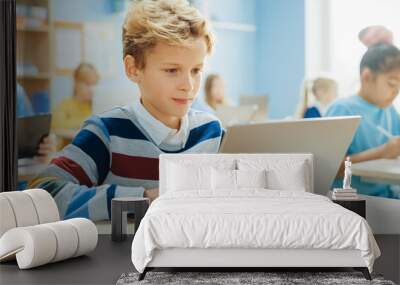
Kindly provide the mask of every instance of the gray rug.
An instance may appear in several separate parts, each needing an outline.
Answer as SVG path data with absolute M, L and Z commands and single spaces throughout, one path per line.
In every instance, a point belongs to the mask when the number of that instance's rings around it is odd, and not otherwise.
M 282 285 L 302 284 L 347 285 L 369 284 L 390 285 L 396 285 L 393 282 L 385 280 L 379 275 L 372 275 L 373 281 L 366 280 L 360 272 L 320 272 L 316 273 L 310 272 L 148 272 L 144 280 L 138 281 L 139 273 L 134 273 L 122 274 L 116 285 L 129 285 L 138 284 L 142 285 L 149 284 L 155 284 L 159 285 L 168 284 L 174 285 L 199 284 L 211 284 L 215 285 L 220 284 L 225 285 L 244 284 L 264 284 L 273 285 L 277 284 Z

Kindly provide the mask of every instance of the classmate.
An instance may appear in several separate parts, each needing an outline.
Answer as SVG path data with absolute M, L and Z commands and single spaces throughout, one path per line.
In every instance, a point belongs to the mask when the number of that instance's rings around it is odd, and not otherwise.
M 52 120 L 51 127 L 53 130 L 62 129 L 79 130 L 85 120 L 92 115 L 92 110 L 93 88 L 98 82 L 99 78 L 99 74 L 93 65 L 88 63 L 82 63 L 74 70 L 74 79 L 73 96 L 69 96 L 63 99 L 52 111 Z M 59 138 L 57 148 L 61 149 L 72 141 L 69 139 L 63 138 Z
M 17 118 L 33 116 L 34 114 L 33 108 L 31 103 L 23 87 L 18 83 L 16 85 L 16 114 Z
M 224 92 L 224 83 L 222 77 L 216 74 L 211 74 L 207 76 L 205 83 L 205 100 L 208 105 L 214 110 L 216 110 L 218 105 L 225 105 L 227 104 Z
M 93 93 L 92 89 L 97 83 L 99 79 L 99 76 L 97 71 L 93 65 L 88 63 L 82 63 L 74 70 L 74 80 L 73 95 L 63 99 L 53 110 L 52 125 L 52 129 L 79 129 L 86 118 L 87 119 L 92 113 L 92 103 Z
M 350 157 L 353 163 L 383 158 L 387 158 L 392 159 L 400 156 L 400 116 L 392 104 L 395 99 L 398 95 L 400 87 L 400 50 L 393 45 L 385 44 L 379 44 L 369 48 L 362 58 L 360 66 L 361 87 L 357 94 L 346 98 L 342 98 L 333 103 L 327 111 L 327 116 L 360 115 L 363 117 L 347 153 Z M 394 187 L 391 188 L 389 185 L 365 182 L 360 181 L 360 177 L 353 177 L 353 187 L 363 194 L 393 198 L 400 198 L 399 194 L 394 192 Z M 335 185 L 341 187 L 340 183 Z
M 100 115 L 94 115 L 85 122 L 81 130 L 71 144 L 67 146 L 42 174 L 31 183 L 32 186 L 46 189 L 53 195 L 63 218 L 86 217 L 95 220 L 110 218 L 110 203 L 112 198 L 127 196 L 143 196 L 154 200 L 158 195 L 158 156 L 162 153 L 214 153 L 218 151 L 223 131 L 219 121 L 212 115 L 190 109 L 191 102 L 195 99 L 199 89 L 204 60 L 213 47 L 213 40 L 206 21 L 186 0 L 143 0 L 132 2 L 123 25 L 123 58 L 127 77 L 139 86 L 140 95 L 131 106 L 115 108 Z
M 321 117 L 325 114 L 326 110 L 331 103 L 337 98 L 337 84 L 335 80 L 329 78 L 323 77 L 319 77 L 313 80 L 304 82 L 302 103 L 300 101 L 300 109 L 298 117 L 303 118 L 312 118 Z M 310 93 L 314 96 L 315 102 L 313 105 L 309 105 L 310 99 Z

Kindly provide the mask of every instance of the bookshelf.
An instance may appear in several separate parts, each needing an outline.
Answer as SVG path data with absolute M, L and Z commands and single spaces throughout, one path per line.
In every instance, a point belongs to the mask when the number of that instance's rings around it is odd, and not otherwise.
M 17 81 L 25 90 L 29 97 L 36 92 L 46 91 L 49 94 L 51 86 L 52 73 L 51 56 L 51 30 L 50 26 L 51 20 L 51 0 L 16 0 L 16 31 L 17 35 L 16 40 L 17 55 L 16 59 L 17 67 Z

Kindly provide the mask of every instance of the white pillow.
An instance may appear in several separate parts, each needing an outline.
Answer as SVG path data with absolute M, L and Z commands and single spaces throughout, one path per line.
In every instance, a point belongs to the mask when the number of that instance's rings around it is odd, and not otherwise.
M 236 175 L 237 187 L 240 188 L 267 188 L 267 172 L 264 168 L 263 170 L 236 170 Z
M 237 170 L 221 169 L 217 169 L 213 168 L 211 172 L 212 188 L 214 190 L 228 190 L 232 191 L 237 190 L 241 188 L 267 188 L 267 183 L 266 170 Z
M 304 192 L 309 188 L 308 186 L 307 166 L 304 162 L 300 164 L 294 164 L 290 170 L 284 171 L 278 169 L 274 169 L 268 170 L 267 175 L 268 187 L 269 189 L 278 190 L 302 191 Z
M 204 167 L 198 166 L 178 164 L 174 163 L 168 163 L 168 172 L 167 185 L 168 191 L 181 191 L 197 189 L 211 189 L 211 181 L 210 177 L 211 167 Z
M 238 168 L 241 170 L 254 170 L 266 169 L 267 183 L 267 189 L 279 190 L 305 191 L 310 188 L 310 183 L 309 179 L 310 171 L 308 167 L 308 163 L 304 160 L 288 159 L 265 160 L 259 159 L 238 159 Z
M 220 169 L 212 168 L 211 175 L 212 186 L 211 186 L 213 190 L 223 189 L 233 191 L 231 190 L 236 190 L 236 170 L 226 169 Z

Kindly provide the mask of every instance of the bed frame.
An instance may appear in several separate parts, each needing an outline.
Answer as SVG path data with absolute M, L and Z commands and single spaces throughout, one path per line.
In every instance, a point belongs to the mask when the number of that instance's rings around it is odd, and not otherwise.
M 254 271 L 254 269 L 261 271 L 269 270 L 273 269 L 284 268 L 288 271 L 301 268 L 311 271 L 324 269 L 351 268 L 362 272 L 364 276 L 367 280 L 371 280 L 370 274 L 365 262 L 361 256 L 361 251 L 346 249 L 342 250 L 320 249 L 265 249 L 243 248 L 209 248 L 205 249 L 187 248 L 170 248 L 168 249 L 159 249 L 155 250 L 153 258 L 149 263 L 143 272 L 139 276 L 139 280 L 143 280 L 147 272 L 155 269 L 174 268 L 195 269 L 201 268 L 210 271 L 214 271 L 220 268 L 229 268 L 229 271 Z M 217 155 L 208 154 L 196 155 L 197 154 L 175 155 L 171 154 L 165 155 L 160 155 L 160 195 L 166 191 L 167 169 L 167 161 L 181 160 L 184 157 L 190 160 L 204 163 L 206 159 L 208 164 L 214 159 L 216 159 Z M 309 181 L 314 181 L 313 172 L 313 161 L 312 154 L 219 154 L 218 157 L 231 158 L 247 158 L 252 156 L 258 158 L 303 159 L 309 163 L 309 170 L 308 177 Z M 313 192 L 313 183 L 310 183 L 309 188 L 306 192 Z
M 316 249 L 222 249 L 215 249 L 171 248 L 173 249 L 155 250 L 153 259 L 139 276 L 139 280 L 143 280 L 147 272 L 159 268 L 210 268 L 211 271 L 218 268 L 231 268 L 237 271 L 246 271 L 246 269 L 287 268 L 289 272 L 291 268 L 308 268 L 311 270 L 317 268 L 327 268 L 349 267 L 362 272 L 367 281 L 372 279 L 359 250 L 338 250 Z

